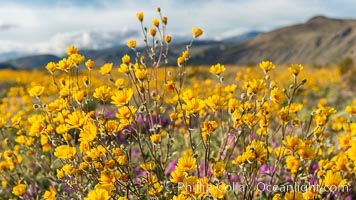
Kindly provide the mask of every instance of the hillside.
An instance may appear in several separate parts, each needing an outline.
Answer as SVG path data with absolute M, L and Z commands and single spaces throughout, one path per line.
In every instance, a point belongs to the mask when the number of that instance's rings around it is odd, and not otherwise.
M 321 16 L 317 16 L 309 20 L 305 23 L 286 27 L 264 33 L 242 44 L 234 44 L 226 46 L 219 56 L 221 62 L 233 64 L 241 64 L 256 63 L 265 60 L 270 60 L 278 64 L 283 64 L 298 63 L 310 65 L 320 64 L 322 65 L 331 64 L 335 64 L 346 58 L 351 58 L 356 59 L 356 20 L 349 20 L 333 19 Z

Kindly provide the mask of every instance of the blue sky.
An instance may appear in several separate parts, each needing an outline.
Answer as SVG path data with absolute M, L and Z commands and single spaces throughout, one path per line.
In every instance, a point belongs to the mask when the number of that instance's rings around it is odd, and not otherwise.
M 74 44 L 81 48 L 101 48 L 124 43 L 128 38 L 140 39 L 140 26 L 134 15 L 138 11 L 145 11 L 145 24 L 150 28 L 152 18 L 158 16 L 155 11 L 156 7 L 160 6 L 164 15 L 168 17 L 168 33 L 176 37 L 191 37 L 191 27 L 200 26 L 204 31 L 204 38 L 221 39 L 253 30 L 268 31 L 280 27 L 297 23 L 302 23 L 316 15 L 324 15 L 337 18 L 356 18 L 356 0 L 350 0 L 115 0 L 0 0 L 0 54 L 15 51 L 23 51 L 31 53 L 46 53 L 61 54 L 68 45 Z

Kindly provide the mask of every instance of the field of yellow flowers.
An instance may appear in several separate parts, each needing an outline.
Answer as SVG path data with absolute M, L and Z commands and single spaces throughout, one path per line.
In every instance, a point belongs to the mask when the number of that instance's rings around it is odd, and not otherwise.
M 308 199 L 352 199 L 356 197 L 356 121 L 356 100 L 352 86 L 345 80 L 338 67 L 322 68 L 308 67 L 297 64 L 286 66 L 275 66 L 271 61 L 264 61 L 253 67 L 226 66 L 216 63 L 211 66 L 189 67 L 190 49 L 194 47 L 194 41 L 204 32 L 198 28 L 192 28 L 193 38 L 177 60 L 177 66 L 166 66 L 171 36 L 166 35 L 167 18 L 157 9 L 160 17 L 152 20 L 151 29 L 144 26 L 144 12 L 138 12 L 136 16 L 141 25 L 147 52 L 138 52 L 135 40 L 128 41 L 127 46 L 135 52 L 136 58 L 124 54 L 118 67 L 109 62 L 99 67 L 72 45 L 66 51 L 68 56 L 56 63 L 51 62 L 41 71 L 22 71 L 0 70 L 0 139 L 0 193 L 1 199 L 85 199 L 89 200 L 162 199 L 186 200 L 191 199 Z

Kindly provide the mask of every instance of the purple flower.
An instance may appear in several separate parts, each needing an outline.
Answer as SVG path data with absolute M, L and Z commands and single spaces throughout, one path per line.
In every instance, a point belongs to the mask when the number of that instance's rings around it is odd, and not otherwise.
M 275 142 L 272 142 L 272 148 L 276 148 L 278 146 L 278 142 L 277 141 L 273 141 Z
M 275 169 L 275 167 L 274 166 L 270 166 L 263 164 L 262 166 L 261 164 L 260 171 L 262 173 L 273 173 Z
M 24 193 L 26 194 L 22 194 L 24 195 L 22 196 L 24 200 L 28 200 L 31 199 L 31 195 L 28 194 L 28 193 Z
M 312 173 L 316 170 L 318 169 L 318 164 L 313 164 L 311 168 L 311 173 Z
M 260 171 L 261 173 L 265 173 L 268 172 L 268 168 L 269 169 L 267 165 L 263 164 L 262 166 L 261 164 Z
M 133 155 L 138 155 L 140 152 L 140 150 L 138 149 L 134 149 L 133 151 Z
M 212 172 L 210 168 L 208 168 L 207 173 L 208 174 L 203 173 L 205 172 L 205 162 L 201 162 L 199 166 L 199 170 L 201 173 L 201 177 L 203 177 L 207 175 L 210 176 L 212 175 Z
M 250 142 L 251 141 L 252 141 L 256 139 L 256 135 L 252 133 L 252 134 L 249 135 Z
M 167 168 L 166 167 L 165 173 L 168 174 L 174 171 L 175 171 L 176 166 L 177 162 L 177 160 L 175 160 L 171 162 Z
M 348 196 L 344 199 L 347 200 L 352 200 L 353 199 L 352 196 Z
M 318 180 L 317 177 L 313 176 L 315 175 L 310 175 L 310 179 L 309 180 L 310 184 L 314 185 L 318 184 Z
M 238 179 L 239 178 L 235 175 L 232 175 L 230 178 L 231 183 L 232 182 L 236 182 Z
M 74 192 L 74 190 L 68 186 L 68 184 L 64 182 L 62 182 L 63 190 L 63 191 L 69 195 Z
M 286 176 L 286 181 L 288 182 L 292 182 L 293 181 L 291 177 L 290 176 Z

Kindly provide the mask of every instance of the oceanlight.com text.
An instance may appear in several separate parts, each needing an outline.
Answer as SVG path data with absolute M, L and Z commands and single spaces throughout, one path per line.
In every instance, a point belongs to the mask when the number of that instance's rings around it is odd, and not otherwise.
M 261 192 L 284 193 L 284 192 L 299 191 L 303 193 L 309 191 L 324 192 L 329 193 L 344 192 L 348 192 L 350 189 L 348 185 L 340 186 L 339 187 L 334 185 L 328 186 L 322 186 L 318 184 L 312 184 L 308 183 L 304 184 L 296 184 L 298 183 L 292 184 L 278 185 L 268 184 L 264 182 L 258 182 L 254 189 L 255 189 Z M 199 182 L 195 184 L 186 184 L 181 181 L 178 185 L 178 190 L 180 191 L 184 190 L 185 191 L 193 191 L 197 193 L 204 193 L 202 192 L 208 193 L 210 185 L 203 184 Z M 225 187 L 219 187 L 217 188 L 223 192 L 236 192 L 234 193 L 244 192 L 249 189 L 248 186 L 237 183 L 232 184 L 226 184 Z M 215 185 L 218 186 L 224 183 L 219 183 Z

